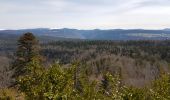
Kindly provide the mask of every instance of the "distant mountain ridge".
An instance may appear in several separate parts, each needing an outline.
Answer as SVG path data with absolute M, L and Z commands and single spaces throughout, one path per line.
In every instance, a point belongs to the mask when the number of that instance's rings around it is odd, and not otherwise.
M 154 30 L 136 29 L 117 29 L 103 30 L 97 29 L 91 30 L 87 30 L 69 29 L 70 28 L 57 29 L 39 28 L 35 28 L 37 29 L 29 29 L 11 30 L 0 30 L 0 36 L 8 35 L 20 35 L 27 32 L 31 32 L 38 36 L 44 36 L 42 37 L 48 36 L 49 39 L 49 37 L 58 38 L 65 38 L 78 39 L 82 39 L 99 40 L 163 40 L 170 39 L 170 29 Z

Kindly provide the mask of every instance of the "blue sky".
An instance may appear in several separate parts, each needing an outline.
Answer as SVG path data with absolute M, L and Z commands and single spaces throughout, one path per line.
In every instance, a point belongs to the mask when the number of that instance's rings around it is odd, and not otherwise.
M 170 0 L 0 0 L 0 29 L 11 29 L 34 28 L 66 28 L 89 29 L 94 29 L 98 28 L 103 29 L 113 29 L 120 28 L 129 29 L 136 28 L 155 29 L 170 28 Z

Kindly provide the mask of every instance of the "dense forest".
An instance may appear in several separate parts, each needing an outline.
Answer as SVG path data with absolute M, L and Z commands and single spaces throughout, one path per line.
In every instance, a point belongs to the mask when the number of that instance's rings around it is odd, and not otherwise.
M 153 40 L 123 41 L 89 40 L 77 40 L 67 39 L 55 41 L 54 40 L 48 41 L 43 38 L 37 38 L 31 33 L 27 33 L 20 37 L 14 36 L 12 38 L 8 39 L 1 38 L 0 43 L 0 100 L 8 100 L 17 99 L 22 100 L 26 99 L 31 100 L 170 100 L 170 78 L 169 74 L 170 70 L 169 68 L 170 62 L 170 40 Z

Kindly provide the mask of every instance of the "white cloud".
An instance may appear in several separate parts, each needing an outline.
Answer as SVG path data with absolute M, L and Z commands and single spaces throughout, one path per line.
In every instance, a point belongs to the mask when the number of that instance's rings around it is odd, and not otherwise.
M 62 28 L 60 27 L 81 28 L 85 28 L 83 29 L 90 28 L 159 28 L 170 27 L 170 0 L 0 0 L 0 24 L 1 22 L 0 28 L 21 28 L 44 27 L 55 27 Z

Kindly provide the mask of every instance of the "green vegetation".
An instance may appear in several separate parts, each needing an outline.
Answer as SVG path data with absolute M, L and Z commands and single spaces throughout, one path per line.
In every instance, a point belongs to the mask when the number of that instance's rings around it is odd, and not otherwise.
M 26 73 L 26 68 L 25 68 L 28 63 L 32 61 L 32 59 L 36 59 L 35 58 L 39 59 L 38 56 L 39 58 L 39 54 L 38 41 L 37 41 L 35 36 L 31 33 L 25 33 L 23 36 L 22 35 L 18 41 L 18 46 L 16 54 L 16 60 L 14 62 L 13 66 L 12 66 L 15 70 L 14 77 L 19 77 L 21 75 L 25 75 Z
M 151 90 L 150 91 L 152 95 L 152 96 L 157 97 L 154 99 L 159 100 L 170 100 L 170 75 L 169 74 L 165 75 L 167 74 L 162 74 L 159 79 L 156 80 L 153 84 L 153 86 Z
M 19 90 L 24 93 L 25 93 L 27 99 L 30 100 L 169 100 L 170 84 L 170 80 L 169 82 L 170 77 L 169 75 L 165 75 L 161 76 L 158 80 L 154 81 L 152 86 L 147 88 L 141 88 L 127 87 L 121 84 L 121 80 L 118 74 L 114 76 L 108 73 L 105 76 L 105 81 L 108 81 L 106 82 L 100 82 L 97 80 L 89 80 L 89 77 L 80 73 L 78 78 L 76 79 L 75 80 L 75 76 L 76 66 L 74 65 L 68 68 L 64 68 L 58 64 L 56 64 L 52 65 L 49 69 L 45 70 L 46 69 L 42 69 L 41 69 L 35 62 L 31 63 L 29 67 L 36 67 L 34 68 L 29 68 L 32 69 L 30 74 L 22 77 L 18 80 Z M 78 84 L 76 84 L 76 80 L 78 81 Z M 74 86 L 77 85 L 76 87 Z
M 15 85 L 12 84 L 10 88 L 5 88 L 0 90 L 0 100 L 24 100 L 22 99 L 31 100 L 170 100 L 170 84 L 169 65 L 169 60 L 167 51 L 170 50 L 169 47 L 168 41 L 164 42 L 156 41 L 133 41 L 123 42 L 101 41 L 77 41 L 67 42 L 68 41 L 59 42 L 61 41 L 42 44 L 41 45 L 42 50 L 39 49 L 38 41 L 32 33 L 27 33 L 20 37 L 15 57 L 15 61 L 12 65 L 14 72 L 8 71 L 11 69 L 6 69 L 5 75 L 8 75 L 9 72 L 13 73 L 16 83 Z M 134 82 L 138 79 L 140 83 L 145 82 L 149 83 L 140 85 L 137 83 L 126 83 L 130 80 Z M 46 60 L 42 61 L 41 53 Z
M 0 100 L 17 100 L 15 99 L 20 100 L 24 100 L 24 96 L 25 97 L 21 92 L 20 94 L 17 90 L 16 92 L 16 89 L 11 89 L 7 88 L 5 89 L 0 89 Z

